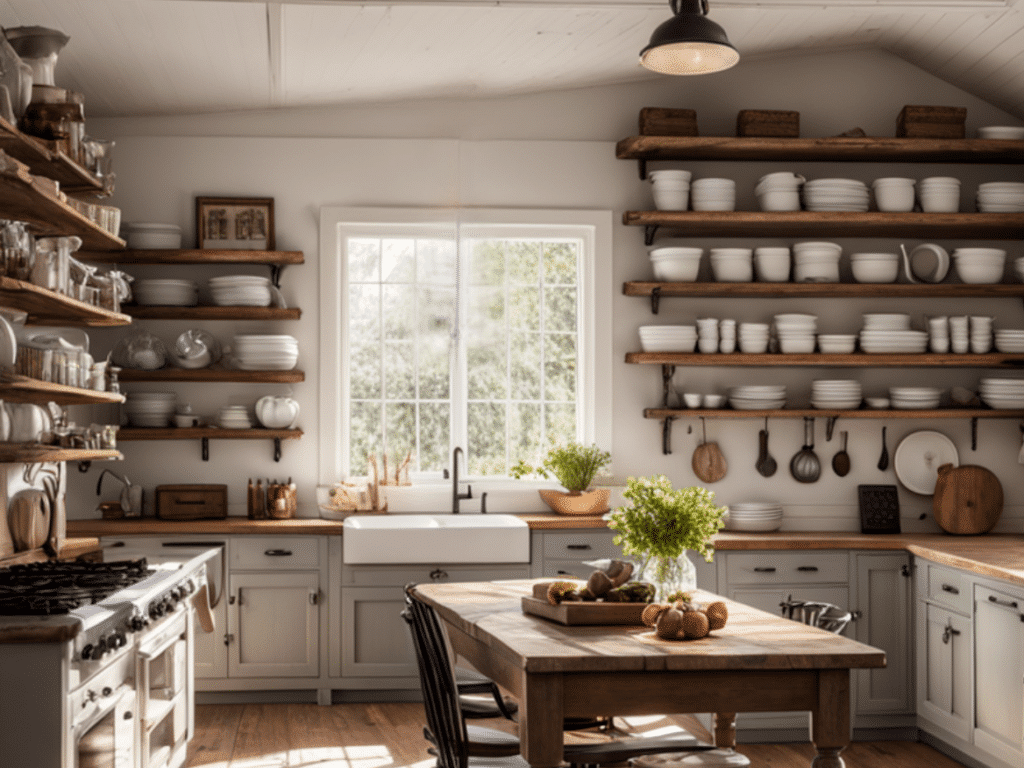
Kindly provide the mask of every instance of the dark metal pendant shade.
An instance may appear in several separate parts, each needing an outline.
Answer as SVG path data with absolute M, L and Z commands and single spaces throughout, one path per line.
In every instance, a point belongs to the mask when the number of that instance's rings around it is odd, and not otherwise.
M 650 42 L 640 53 L 640 64 L 646 68 L 663 74 L 684 75 L 706 74 L 725 70 L 739 62 L 739 54 L 729 41 L 723 28 L 706 17 L 708 0 L 669 0 L 674 16 L 657 27 L 651 37 Z

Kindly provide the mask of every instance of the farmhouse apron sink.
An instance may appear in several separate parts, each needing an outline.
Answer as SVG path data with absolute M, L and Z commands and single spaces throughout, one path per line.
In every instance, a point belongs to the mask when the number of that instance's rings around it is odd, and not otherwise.
M 530 536 L 528 524 L 516 516 L 504 514 L 478 514 L 394 515 L 378 514 L 351 516 L 344 520 L 343 547 L 343 561 L 347 564 L 393 564 L 404 563 L 427 564 L 462 563 L 524 563 L 530 560 Z

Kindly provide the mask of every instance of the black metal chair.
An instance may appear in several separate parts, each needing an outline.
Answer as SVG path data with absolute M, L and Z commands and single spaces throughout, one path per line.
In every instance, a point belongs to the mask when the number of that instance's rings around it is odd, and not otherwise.
M 463 716 L 467 719 L 478 719 L 503 717 L 513 721 L 518 710 L 518 705 L 514 700 L 504 697 L 496 683 L 486 676 L 477 671 L 455 666 L 455 677 Z
M 452 657 L 445 632 L 433 608 L 416 598 L 410 586 L 406 591 L 406 608 L 402 614 L 412 633 L 427 720 L 424 736 L 432 743 L 431 753 L 438 757 L 436 768 L 530 768 L 520 755 L 520 743 L 516 736 L 494 729 L 466 725 L 459 701 L 459 693 L 453 670 Z M 715 746 L 699 742 L 686 732 L 676 736 L 656 737 L 632 736 L 594 744 L 571 744 L 564 747 L 564 759 L 577 768 L 586 768 L 625 761 L 642 755 L 713 750 Z

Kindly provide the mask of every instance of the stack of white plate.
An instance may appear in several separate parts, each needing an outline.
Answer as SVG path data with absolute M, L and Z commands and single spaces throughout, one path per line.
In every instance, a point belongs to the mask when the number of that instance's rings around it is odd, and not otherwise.
M 816 315 L 788 313 L 774 315 L 774 325 L 779 344 L 779 350 L 784 354 L 806 354 L 813 353 L 815 349 Z
M 214 304 L 218 306 L 269 306 L 271 302 L 271 284 L 269 278 L 257 276 L 237 275 L 210 278 L 209 285 Z
M 794 276 L 794 282 L 839 282 L 839 260 L 843 250 L 840 245 L 834 243 L 813 241 L 793 244 Z
M 1002 409 L 1024 409 L 1024 379 L 1000 378 L 983 378 L 980 382 L 979 394 L 984 403 L 993 408 Z
M 296 366 L 298 355 L 298 344 L 294 337 L 286 335 L 236 335 L 233 340 L 232 352 L 236 366 L 242 370 L 291 370 Z
M 863 316 L 863 329 L 875 331 L 904 330 L 909 330 L 911 326 L 911 318 L 909 314 L 897 313 L 865 313 Z
M 697 338 L 697 331 L 694 325 L 657 325 L 655 326 L 640 326 L 639 331 L 642 351 L 647 352 L 676 353 L 692 353 L 695 349 Z
M 253 425 L 245 406 L 223 406 L 218 413 L 218 425 L 223 428 L 234 429 L 251 429 Z
M 977 196 L 977 207 L 980 212 L 1006 213 L 1015 212 L 1024 212 L 1024 182 L 990 182 L 979 184 Z
M 694 211 L 730 211 L 735 210 L 735 181 L 731 179 L 717 178 L 704 178 L 693 181 L 690 188 L 690 205 Z
M 889 391 L 891 406 L 896 409 L 932 409 L 938 407 L 943 390 L 932 387 L 890 387 Z
M 854 409 L 860 407 L 862 399 L 862 390 L 861 383 L 856 380 L 814 380 L 812 384 L 811 403 L 814 408 L 825 409 Z
M 906 330 L 875 330 L 863 329 L 859 336 L 860 347 L 863 352 L 871 354 L 892 354 L 896 353 L 919 354 L 924 353 L 927 349 L 929 336 L 926 331 Z
M 195 306 L 198 302 L 198 288 L 196 283 L 190 280 L 174 279 L 138 279 L 132 285 L 132 292 L 137 304 L 149 306 L 155 305 L 162 306 Z
M 1024 353 L 1024 330 L 1016 329 L 997 329 L 995 332 L 995 347 L 999 352 L 1007 354 L 1019 354 Z
M 755 188 L 755 193 L 762 211 L 800 211 L 800 187 L 805 181 L 804 177 L 788 172 L 775 172 L 762 177 Z
M 776 409 L 784 407 L 786 400 L 786 385 L 749 385 L 732 387 L 729 391 L 729 404 L 736 410 L 759 410 Z
M 739 324 L 738 344 L 741 352 L 747 354 L 761 354 L 767 352 L 769 343 L 769 325 L 765 323 L 749 323 L 745 322 Z
M 126 395 L 125 410 L 130 425 L 137 427 L 167 427 L 170 423 L 175 410 L 176 402 L 176 394 L 169 392 L 131 392 Z
M 766 532 L 778 530 L 782 526 L 783 514 L 783 507 L 777 502 L 737 502 L 729 505 L 728 517 L 726 521 L 726 529 L 735 531 L 756 532 Z
M 867 185 L 860 181 L 848 179 L 834 178 L 806 181 L 803 186 L 803 197 L 804 207 L 810 211 L 842 211 L 867 212 L 869 205 L 869 193 Z

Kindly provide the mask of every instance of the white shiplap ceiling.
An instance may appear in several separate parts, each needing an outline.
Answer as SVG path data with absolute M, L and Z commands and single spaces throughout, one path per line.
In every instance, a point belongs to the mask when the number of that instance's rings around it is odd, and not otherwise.
M 315 0 L 0 0 L 0 26 L 38 25 L 61 29 L 72 38 L 58 59 L 56 84 L 84 93 L 89 114 L 96 117 L 186 114 L 383 102 L 412 98 L 490 97 L 657 78 L 637 65 L 637 56 L 653 29 L 670 15 L 668 3 L 651 0 Z M 884 49 L 1024 120 L 1024 0 L 712 0 L 710 17 L 723 26 L 744 58 L 805 51 L 876 47 Z

